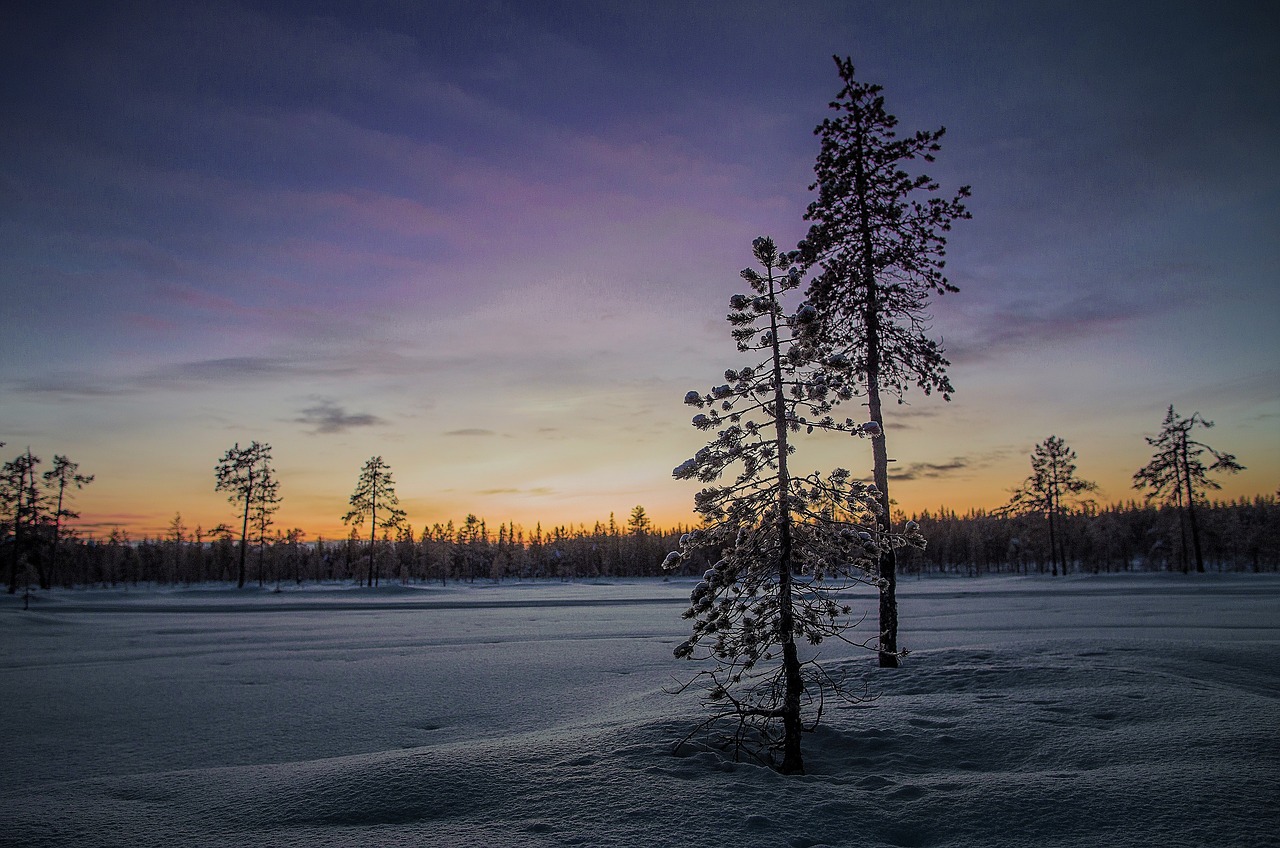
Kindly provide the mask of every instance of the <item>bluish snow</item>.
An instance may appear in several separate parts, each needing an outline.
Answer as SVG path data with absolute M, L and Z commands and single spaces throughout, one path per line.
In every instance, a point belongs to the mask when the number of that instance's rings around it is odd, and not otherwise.
M 805 737 L 806 776 L 786 777 L 698 744 L 671 749 L 701 715 L 695 698 L 663 691 L 696 667 L 670 655 L 688 633 L 680 617 L 694 580 L 248 592 L 220 589 L 56 592 L 38 595 L 30 613 L 13 597 L 0 605 L 0 846 L 422 845 L 427 846 L 1127 846 L 1278 845 L 1280 813 L 1280 576 L 1142 575 L 1087 578 L 936 579 L 901 583 L 902 643 L 913 651 L 901 670 L 881 671 L 870 653 L 824 646 L 826 662 L 866 680 L 876 700 L 826 713 L 822 729 Z

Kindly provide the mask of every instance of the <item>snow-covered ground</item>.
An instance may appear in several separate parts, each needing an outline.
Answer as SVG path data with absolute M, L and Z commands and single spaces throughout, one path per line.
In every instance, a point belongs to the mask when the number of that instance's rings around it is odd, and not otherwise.
M 687 636 L 681 613 L 692 581 L 633 581 L 266 592 L 216 589 L 39 593 L 29 613 L 7 596 L 0 614 L 0 846 L 418 845 L 427 846 L 1245 846 L 1280 845 L 1280 577 L 1148 575 L 1087 578 L 935 579 L 902 583 L 902 643 L 913 651 L 902 670 L 880 671 L 870 654 L 825 648 L 831 666 L 856 670 L 879 697 L 871 703 L 829 712 L 820 731 L 805 736 L 806 776 L 789 777 L 694 746 L 673 754 L 672 746 L 702 714 L 695 698 L 663 692 L 695 666 L 674 660 L 670 650 Z

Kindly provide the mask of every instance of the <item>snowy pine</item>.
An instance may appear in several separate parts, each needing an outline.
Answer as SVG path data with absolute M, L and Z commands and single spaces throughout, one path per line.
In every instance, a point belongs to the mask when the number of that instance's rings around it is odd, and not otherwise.
M 787 773 L 803 772 L 799 734 L 814 727 L 827 697 L 850 697 L 838 680 L 823 670 L 813 655 L 801 658 L 797 645 L 817 646 L 832 638 L 848 641 L 850 607 L 838 596 L 858 584 L 874 584 L 874 565 L 883 548 L 924 543 L 917 531 L 893 537 L 876 529 L 877 489 L 853 480 L 845 469 L 794 476 L 789 467 L 795 432 L 819 429 L 868 435 L 864 427 L 834 420 L 832 382 L 845 386 L 816 364 L 818 315 L 813 305 L 802 303 L 794 314 L 784 312 L 782 297 L 802 285 L 795 254 L 780 253 L 771 239 L 759 238 L 752 244 L 759 268 L 741 272 L 752 293 L 731 296 L 728 320 L 739 351 L 760 357 L 753 364 L 724 372 L 727 382 L 704 393 L 688 392 L 684 402 L 705 410 L 691 421 L 699 431 L 715 431 L 715 438 L 672 472 L 677 479 L 694 479 L 709 484 L 694 496 L 703 527 L 682 537 L 680 550 L 669 554 L 662 566 L 670 570 L 689 560 L 713 563 L 694 588 L 684 617 L 692 622 L 691 636 L 673 650 L 676 657 L 710 664 L 689 682 L 703 687 L 710 716 L 698 729 L 724 726 L 735 752 L 745 750 L 770 758 L 781 753 L 780 769 Z

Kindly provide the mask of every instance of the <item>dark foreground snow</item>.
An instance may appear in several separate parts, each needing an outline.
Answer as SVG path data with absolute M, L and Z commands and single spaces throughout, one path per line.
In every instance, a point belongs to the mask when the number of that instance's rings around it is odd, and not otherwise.
M 677 581 L 264 593 L 217 590 L 53 593 L 24 614 L 11 597 L 0 610 L 0 845 L 819 846 L 1255 846 L 1280 844 L 1280 578 L 1153 575 L 1114 578 L 935 580 L 903 584 L 903 644 L 916 650 L 897 672 L 874 669 L 872 655 L 827 649 L 828 662 L 863 675 L 878 700 L 829 712 L 823 729 L 805 737 L 807 776 L 788 778 L 692 745 L 673 755 L 671 746 L 701 714 L 694 698 L 668 696 L 662 689 L 693 666 L 670 657 L 685 634 L 679 615 L 690 584 Z

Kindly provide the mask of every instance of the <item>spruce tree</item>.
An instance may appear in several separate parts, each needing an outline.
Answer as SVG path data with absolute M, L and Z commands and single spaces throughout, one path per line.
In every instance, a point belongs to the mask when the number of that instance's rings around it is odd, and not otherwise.
M 838 113 L 815 128 L 822 141 L 810 190 L 819 192 L 804 216 L 813 224 L 799 247 L 804 268 L 819 268 L 808 289 L 807 298 L 823 318 L 822 338 L 831 351 L 847 356 L 867 401 L 870 419 L 880 431 L 873 443 L 873 473 L 881 503 L 880 530 L 890 531 L 889 458 L 884 432 L 883 394 L 899 399 L 913 383 L 927 395 L 937 390 L 948 401 L 953 389 L 945 370 L 949 363 L 940 344 L 924 335 L 928 329 L 927 302 L 931 295 L 958 291 L 943 274 L 946 236 L 954 220 L 970 218 L 962 200 L 970 195 L 966 185 L 951 200 L 936 195 L 940 186 L 927 176 L 906 171 L 916 159 L 932 163 L 946 128 L 898 137 L 896 117 L 886 111 L 880 86 L 856 81 L 852 59 L 834 57 L 843 87 L 830 107 Z M 880 665 L 894 668 L 900 663 L 897 642 L 896 561 L 893 549 L 886 546 L 878 563 L 882 584 Z
M 798 476 L 791 467 L 795 436 L 818 428 L 866 435 L 851 419 L 838 424 L 829 413 L 836 396 L 826 375 L 813 369 L 818 312 L 807 303 L 786 314 L 779 298 L 802 285 L 795 254 L 780 253 L 771 239 L 759 238 L 752 245 L 761 269 L 742 272 L 752 292 L 731 297 L 729 318 L 738 350 L 758 357 L 752 364 L 725 372 L 725 383 L 706 392 L 689 391 L 684 402 L 700 409 L 692 424 L 715 438 L 672 472 L 674 477 L 708 483 L 694 498 L 703 526 L 681 537 L 679 550 L 669 553 L 662 566 L 672 570 L 685 561 L 714 562 L 694 589 L 684 617 L 693 621 L 691 637 L 675 649 L 675 656 L 713 663 L 687 683 L 705 682 L 710 716 L 699 729 L 728 721 L 735 750 L 763 750 L 784 773 L 803 773 L 801 739 L 806 704 L 820 715 L 825 695 L 846 693 L 812 656 L 802 659 L 797 643 L 816 645 L 830 637 L 844 639 L 850 610 L 836 594 L 867 578 L 875 557 L 895 541 L 873 527 L 880 507 L 875 487 L 851 481 L 846 470 Z M 738 470 L 731 480 L 719 483 L 732 467 Z

